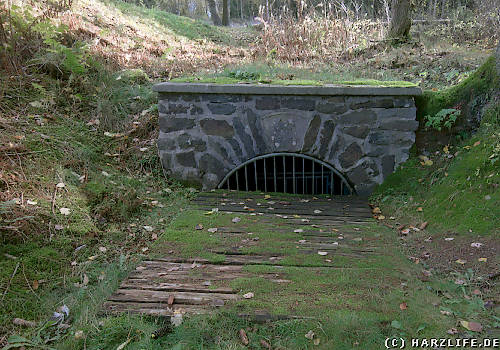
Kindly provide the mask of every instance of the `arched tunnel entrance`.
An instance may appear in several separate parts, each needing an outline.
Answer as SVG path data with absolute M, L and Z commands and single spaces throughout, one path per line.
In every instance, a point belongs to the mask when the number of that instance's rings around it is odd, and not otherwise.
M 272 153 L 253 158 L 241 164 L 226 175 L 217 188 L 241 191 L 252 191 L 275 192 L 298 194 L 307 194 L 350 195 L 355 193 L 344 177 L 335 169 L 330 165 L 322 161 L 306 155 L 294 153 Z

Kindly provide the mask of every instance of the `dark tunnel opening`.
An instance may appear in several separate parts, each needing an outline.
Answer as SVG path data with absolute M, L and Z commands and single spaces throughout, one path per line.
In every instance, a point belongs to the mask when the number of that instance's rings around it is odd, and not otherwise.
M 297 154 L 280 153 L 266 155 L 257 157 L 244 163 L 229 173 L 220 184 L 219 188 L 231 190 L 248 191 L 276 192 L 298 194 L 307 194 L 318 195 L 322 194 L 335 195 L 349 195 L 354 193 L 346 181 L 334 168 L 327 164 L 308 156 Z

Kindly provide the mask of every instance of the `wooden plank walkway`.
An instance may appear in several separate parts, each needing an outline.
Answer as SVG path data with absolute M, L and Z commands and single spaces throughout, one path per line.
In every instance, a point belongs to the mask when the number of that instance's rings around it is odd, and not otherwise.
M 224 261 L 215 263 L 205 259 L 195 257 L 187 258 L 167 257 L 143 261 L 107 300 L 103 305 L 105 312 L 116 313 L 124 312 L 162 316 L 171 316 L 177 313 L 207 313 L 214 309 L 242 299 L 238 291 L 228 287 L 215 286 L 221 282 L 229 282 L 239 278 L 260 277 L 275 283 L 291 283 L 280 270 L 286 257 L 279 254 L 247 254 L 236 247 L 228 248 L 212 252 L 225 255 Z M 222 212 L 253 216 L 261 225 L 267 225 L 278 235 L 300 227 L 308 228 L 301 233 L 304 239 L 297 243 L 298 250 L 304 254 L 315 254 L 320 250 L 326 252 L 332 256 L 343 256 L 355 259 L 362 259 L 377 251 L 377 247 L 362 247 L 350 246 L 343 241 L 339 244 L 339 240 L 331 235 L 332 230 L 341 230 L 344 240 L 355 239 L 362 227 L 371 221 L 371 210 L 366 200 L 356 197 L 339 196 L 334 198 L 288 197 L 274 195 L 270 198 L 264 194 L 227 192 L 223 193 L 202 193 L 192 201 L 193 207 L 207 212 L 215 208 Z M 217 228 L 222 238 L 227 236 L 247 238 L 248 232 L 243 229 L 231 226 Z M 260 265 L 276 266 L 275 272 L 248 273 L 245 266 Z M 310 265 L 285 264 L 306 270 L 316 268 Z M 336 269 L 349 269 L 349 267 L 337 267 L 325 264 L 318 266 Z

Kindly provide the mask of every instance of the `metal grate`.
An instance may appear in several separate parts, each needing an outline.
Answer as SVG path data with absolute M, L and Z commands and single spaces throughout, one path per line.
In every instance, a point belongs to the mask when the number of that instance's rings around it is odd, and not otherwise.
M 274 153 L 260 156 L 247 161 L 228 173 L 217 188 L 241 191 L 251 191 L 278 192 L 298 194 L 315 194 L 348 195 L 355 193 L 345 179 L 340 173 L 331 166 L 324 162 L 306 155 L 290 153 Z

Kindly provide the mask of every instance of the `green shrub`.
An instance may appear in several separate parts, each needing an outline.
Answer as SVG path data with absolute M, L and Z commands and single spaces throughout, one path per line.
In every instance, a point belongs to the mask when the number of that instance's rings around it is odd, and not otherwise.
M 443 109 L 434 115 L 435 116 L 427 115 L 424 117 L 425 121 L 425 128 L 431 128 L 436 130 L 441 131 L 443 127 L 450 129 L 455 124 L 457 119 L 460 115 L 462 111 L 455 109 Z

